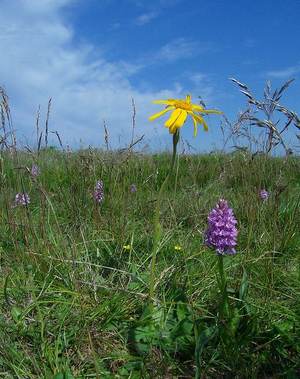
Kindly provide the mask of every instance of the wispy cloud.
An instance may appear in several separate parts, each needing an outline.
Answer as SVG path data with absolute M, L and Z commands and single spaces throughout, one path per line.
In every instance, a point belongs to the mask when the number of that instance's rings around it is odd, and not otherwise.
M 160 7 L 165 8 L 170 8 L 175 6 L 180 3 L 184 1 L 185 0 L 152 0 L 151 5 L 152 6 Z M 143 8 L 145 8 L 145 4 L 147 6 L 149 6 L 149 3 L 144 0 L 128 0 L 129 2 L 134 4 L 138 7 Z M 114 1 L 118 1 L 120 0 L 116 0 Z
M 135 24 L 141 26 L 147 24 L 153 20 L 158 17 L 159 13 L 160 12 L 155 11 L 151 11 L 151 12 L 144 13 L 138 16 L 135 20 Z
M 121 26 L 122 26 L 120 22 L 115 22 L 111 24 L 110 29 L 110 30 L 114 31 L 112 30 L 117 30 L 121 28 Z
M 193 73 L 191 74 L 189 79 L 196 85 L 200 85 L 204 83 L 204 82 L 208 80 L 208 78 L 209 78 L 207 74 L 196 72 L 198 73 Z
M 277 70 L 271 70 L 266 73 L 267 76 L 270 77 L 282 79 L 289 78 L 292 76 L 297 74 L 300 73 L 300 65 L 296 65 L 294 66 L 290 66 L 283 69 Z
M 207 52 L 211 51 L 215 51 L 215 48 L 209 43 L 201 43 L 194 41 L 188 40 L 184 38 L 178 38 L 169 42 L 160 48 L 157 53 L 155 57 L 156 60 L 173 62 L 181 59 L 185 59 Z
M 256 43 L 255 39 L 251 38 L 248 38 L 243 41 L 243 46 L 247 48 L 251 48 L 255 47 Z
M 73 0 L 23 0 L 4 0 L 1 4 L 0 22 L 1 28 L 0 51 L 5 51 L 0 60 L 1 84 L 5 86 L 10 97 L 15 129 L 27 140 L 33 140 L 35 116 L 38 105 L 42 104 L 42 114 L 46 114 L 46 106 L 50 95 L 53 103 L 50 119 L 50 129 L 59 131 L 65 142 L 71 143 L 78 142 L 82 137 L 85 143 L 100 144 L 102 139 L 102 125 L 104 118 L 109 126 L 111 142 L 117 144 L 119 135 L 129 136 L 131 121 L 131 98 L 135 99 L 137 110 L 137 132 L 150 136 L 154 129 L 149 127 L 147 120 L 150 113 L 156 109 L 151 103 L 152 99 L 180 96 L 181 87 L 173 85 L 168 88 L 157 91 L 150 89 L 142 91 L 132 86 L 130 78 L 140 67 L 126 62 L 111 62 L 91 44 L 74 45 L 74 30 L 64 19 L 62 9 L 71 4 Z
M 200 72 L 194 72 L 190 73 L 187 73 L 187 77 L 190 81 L 194 90 L 193 92 L 199 96 L 199 98 L 200 98 L 206 102 L 211 103 L 213 102 L 213 99 L 216 93 L 216 89 L 214 87 L 212 83 L 211 77 L 207 74 Z
M 246 59 L 242 61 L 241 60 L 241 64 L 248 66 L 251 66 L 259 64 L 259 60 L 251 58 L 247 58 L 249 59 Z

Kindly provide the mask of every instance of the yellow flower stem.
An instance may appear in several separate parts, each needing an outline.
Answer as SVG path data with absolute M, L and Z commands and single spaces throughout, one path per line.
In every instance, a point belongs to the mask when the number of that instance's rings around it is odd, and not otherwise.
M 179 166 L 179 155 L 177 158 L 176 170 L 175 179 L 174 191 L 174 195 L 176 195 L 177 191 L 178 180 Z
M 161 186 L 159 191 L 155 208 L 154 213 L 154 234 L 153 247 L 151 259 L 150 272 L 150 281 L 149 292 L 150 302 L 154 300 L 155 275 L 156 259 L 157 254 L 160 240 L 161 240 L 162 228 L 160 222 L 160 209 L 161 205 L 162 195 L 170 177 L 174 167 L 176 156 L 177 149 L 177 145 L 179 140 L 179 128 L 173 135 L 173 151 L 171 164 L 169 172 Z

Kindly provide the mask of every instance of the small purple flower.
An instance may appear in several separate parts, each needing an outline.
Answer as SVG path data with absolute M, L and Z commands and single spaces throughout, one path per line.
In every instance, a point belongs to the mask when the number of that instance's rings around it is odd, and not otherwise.
M 14 207 L 19 206 L 26 206 L 30 204 L 30 198 L 28 194 L 24 192 L 25 193 L 17 193 L 15 197 L 14 206 Z
M 102 180 L 98 180 L 96 183 L 95 189 L 93 193 L 94 200 L 100 204 L 101 203 L 104 201 L 104 187 L 103 182 Z
M 268 191 L 264 189 L 262 189 L 261 191 L 260 189 L 259 195 L 260 199 L 264 201 L 265 201 L 269 198 L 269 194 L 270 195 Z
M 34 164 L 33 164 L 30 172 L 33 177 L 37 177 L 40 173 L 40 170 L 38 166 Z
M 136 193 L 137 192 L 137 188 L 135 184 L 131 184 L 130 188 L 130 192 L 132 193 Z
M 237 221 L 234 215 L 233 211 L 228 205 L 227 201 L 223 199 L 220 199 L 213 210 L 209 213 L 208 220 L 208 227 L 205 234 L 205 241 L 206 245 L 215 249 L 218 255 L 235 254 L 236 252 L 235 247 L 237 243 L 236 241 L 238 233 L 236 225 L 237 225 Z

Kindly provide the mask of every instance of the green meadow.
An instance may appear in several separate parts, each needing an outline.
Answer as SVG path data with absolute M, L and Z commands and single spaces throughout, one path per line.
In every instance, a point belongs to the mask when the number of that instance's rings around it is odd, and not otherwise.
M 18 151 L 14 152 L 2 151 L 0 161 L 1 203 L 0 266 L 0 377 L 25 379 L 42 378 L 64 379 L 81 378 L 298 378 L 300 374 L 300 289 L 299 258 L 300 236 L 300 157 L 275 158 L 243 152 L 201 155 L 177 155 L 174 168 L 161 196 L 160 216 L 161 236 L 158 242 L 154 271 L 153 296 L 149 297 L 154 230 L 153 220 L 158 193 L 169 171 L 171 155 L 165 153 L 148 155 L 128 150 L 113 152 L 89 149 L 73 152 L 47 148 L 36 152 Z M 208 214 L 220 198 L 226 198 L 238 222 L 237 254 L 224 257 L 224 269 L 227 280 L 227 307 L 225 313 L 219 283 L 218 260 L 215 251 L 205 245 L 204 240 Z M 98 204 L 92 196 L 97 180 L 103 180 L 104 200 Z M 16 194 L 25 192 L 30 196 L 30 203 L 21 206 L 15 203 Z M 270 195 L 266 201 L 259 197 L 260 189 L 267 189 Z M 36 177 L 30 174 L 33 163 L 39 167 L 40 173 Z M 131 190 L 132 183 L 137 187 L 135 192 Z

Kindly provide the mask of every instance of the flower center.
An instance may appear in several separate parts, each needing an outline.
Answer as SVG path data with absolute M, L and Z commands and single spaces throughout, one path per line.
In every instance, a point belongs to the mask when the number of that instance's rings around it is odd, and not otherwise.
M 179 108 L 187 111 L 192 111 L 192 105 L 182 100 L 177 100 L 174 104 L 175 108 Z

